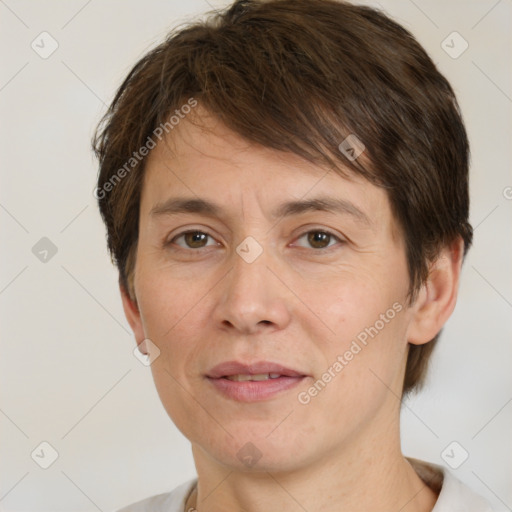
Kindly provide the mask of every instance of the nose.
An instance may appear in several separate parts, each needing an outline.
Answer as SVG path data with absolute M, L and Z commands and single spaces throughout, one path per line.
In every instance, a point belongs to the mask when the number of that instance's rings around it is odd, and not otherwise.
M 276 276 L 277 272 L 271 269 L 272 263 L 264 252 L 254 261 L 249 263 L 236 253 L 233 256 L 233 265 L 231 269 L 219 284 L 220 290 L 213 313 L 214 321 L 224 329 L 241 334 L 255 334 L 283 329 L 290 323 L 290 293 L 280 279 Z

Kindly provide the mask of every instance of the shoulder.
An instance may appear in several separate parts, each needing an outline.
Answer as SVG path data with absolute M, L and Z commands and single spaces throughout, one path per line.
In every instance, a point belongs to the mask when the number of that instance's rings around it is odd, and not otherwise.
M 443 467 L 415 459 L 408 458 L 408 460 L 414 468 L 422 480 L 438 494 L 438 498 L 432 512 L 494 512 L 489 503 L 482 497 L 473 491 L 465 484 L 457 478 L 450 471 Z
M 474 492 L 466 485 L 458 479 L 449 471 L 445 469 L 442 489 L 435 507 L 432 512 L 454 512 L 458 511 L 471 512 L 493 512 L 490 504 L 482 497 Z
M 180 485 L 170 492 L 150 497 L 117 510 L 116 512 L 183 512 L 184 510 L 186 499 L 196 483 L 198 479 L 192 479 Z
M 407 458 L 422 480 L 438 494 L 438 499 L 432 512 L 493 512 L 489 503 L 457 478 L 449 471 L 443 467 L 413 459 Z M 197 478 L 186 482 L 177 487 L 171 492 L 153 496 L 118 510 L 117 512 L 184 512 L 185 503 L 188 496 L 197 482 Z

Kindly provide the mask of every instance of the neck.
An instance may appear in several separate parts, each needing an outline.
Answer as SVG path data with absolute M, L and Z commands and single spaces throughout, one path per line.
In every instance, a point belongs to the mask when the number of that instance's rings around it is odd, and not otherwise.
M 269 467 L 258 470 L 240 471 L 222 464 L 211 458 L 197 445 L 193 444 L 193 451 L 198 477 L 197 489 L 185 510 L 195 509 L 199 512 L 219 512 L 227 510 L 250 512 L 261 512 L 271 510 L 279 510 L 283 512 L 295 512 L 301 509 L 311 512 L 330 510 L 350 511 L 359 510 L 371 510 L 375 512 L 430 512 L 434 506 L 437 496 L 418 476 L 410 464 L 403 456 L 400 449 L 398 426 L 397 436 L 384 442 L 377 437 L 374 443 L 368 443 L 367 434 L 358 436 L 367 440 L 362 448 L 355 438 L 331 450 L 328 455 L 290 471 L 279 471 Z

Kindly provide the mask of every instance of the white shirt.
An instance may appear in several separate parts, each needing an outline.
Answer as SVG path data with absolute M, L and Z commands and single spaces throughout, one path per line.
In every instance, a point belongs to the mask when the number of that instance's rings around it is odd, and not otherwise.
M 407 458 L 422 480 L 438 493 L 438 498 L 432 512 L 493 512 L 488 502 L 474 492 L 459 480 L 449 471 L 443 467 Z M 176 487 L 173 491 L 148 498 L 118 510 L 117 512 L 185 512 L 185 505 L 188 497 L 197 483 L 197 479 L 192 479 Z

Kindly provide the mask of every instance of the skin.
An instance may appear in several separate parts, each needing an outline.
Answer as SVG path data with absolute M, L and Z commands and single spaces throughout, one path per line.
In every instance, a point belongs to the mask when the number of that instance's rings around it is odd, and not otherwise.
M 124 309 L 138 344 L 148 338 L 161 352 L 150 368 L 161 400 L 172 421 L 191 442 L 199 481 L 195 509 L 201 511 L 315 511 L 326 510 L 423 512 L 432 510 L 437 496 L 422 482 L 401 452 L 399 433 L 400 401 L 408 344 L 429 342 L 454 310 L 463 248 L 459 240 L 443 250 L 412 307 L 407 305 L 408 279 L 404 243 L 385 192 L 357 176 L 346 177 L 304 161 L 301 157 L 250 144 L 198 107 L 193 123 L 184 120 L 149 154 L 141 199 L 139 236 L 134 279 L 136 302 L 121 288 Z M 204 376 L 215 365 L 230 360 L 249 362 L 268 359 L 308 375 L 300 385 L 262 402 L 242 403 L 221 395 Z M 299 403 L 297 394 L 310 388 L 350 347 L 353 340 L 397 303 L 404 307 L 308 404 Z M 309 199 L 322 196 L 342 198 L 366 215 L 368 223 L 348 212 L 309 211 L 275 219 L 271 213 L 284 201 Z M 202 213 L 155 214 L 150 211 L 171 197 L 203 199 L 216 203 L 221 209 L 219 216 Z M 255 239 L 264 252 L 249 264 L 235 250 L 248 235 Z M 238 459 L 237 451 L 250 441 L 262 456 L 251 468 Z M 179 235 L 190 229 L 207 233 L 198 241 Z M 310 231 L 321 239 L 311 242 Z

